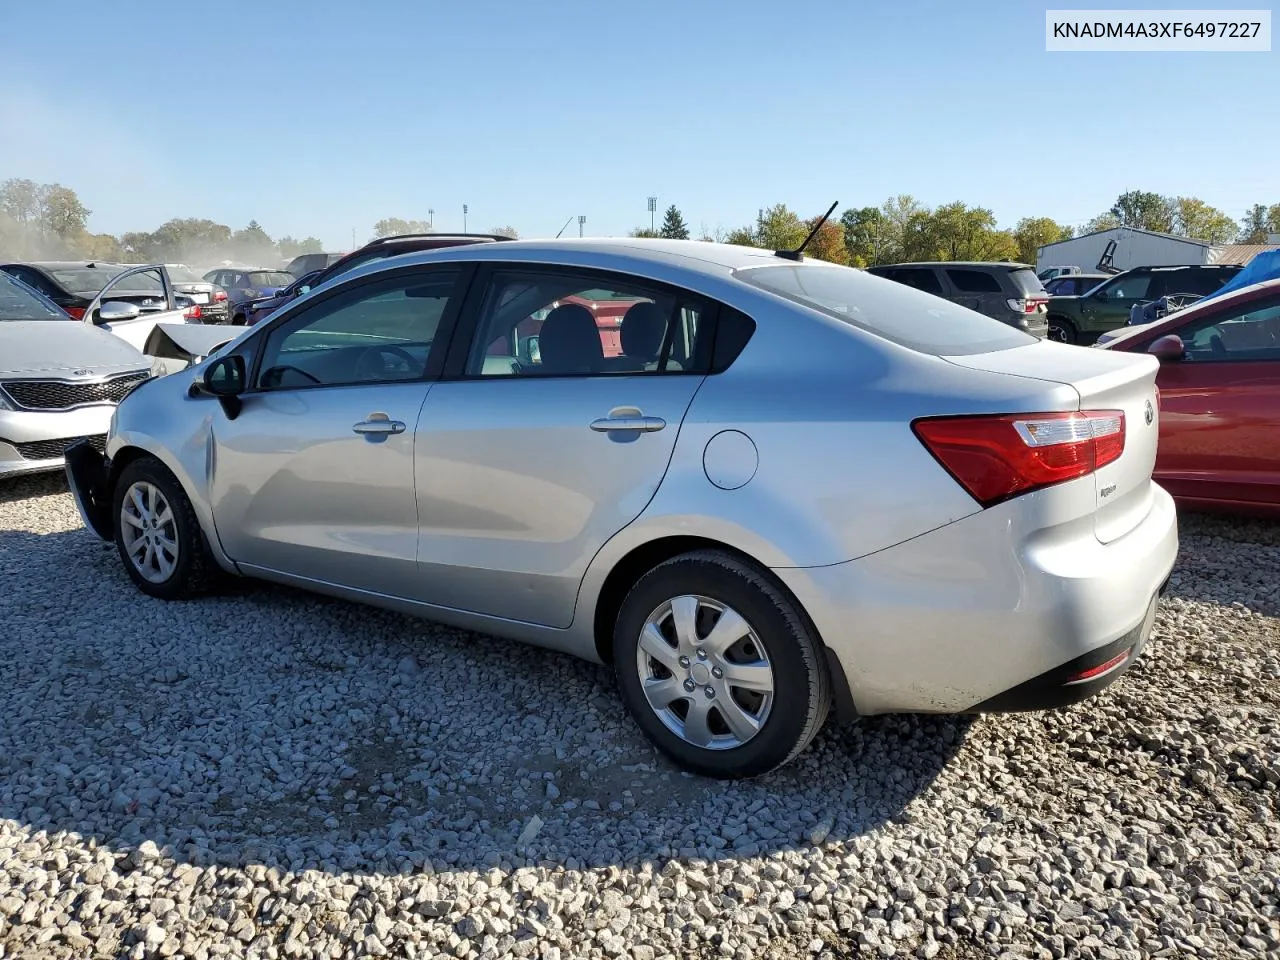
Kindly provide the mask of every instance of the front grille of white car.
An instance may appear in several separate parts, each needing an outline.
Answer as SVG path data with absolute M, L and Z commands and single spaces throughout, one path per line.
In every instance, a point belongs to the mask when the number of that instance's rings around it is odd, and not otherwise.
M 150 371 L 137 371 L 92 381 L 50 380 L 12 380 L 0 382 L 0 386 L 15 405 L 25 410 L 40 411 L 64 410 L 86 405 L 119 403 L 133 388 L 150 377 Z
M 69 446 L 81 440 L 88 440 L 93 447 L 101 453 L 105 448 L 106 435 L 94 435 L 85 437 L 75 437 L 50 440 L 27 442 L 11 442 L 24 460 L 35 461 L 52 459 L 62 456 Z

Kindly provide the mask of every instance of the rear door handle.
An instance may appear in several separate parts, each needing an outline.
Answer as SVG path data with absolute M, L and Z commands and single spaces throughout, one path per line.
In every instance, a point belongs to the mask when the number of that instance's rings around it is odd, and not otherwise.
M 388 435 L 404 433 L 406 426 L 404 422 L 392 420 L 384 413 L 371 413 L 369 418 L 353 425 L 353 431 L 358 434 L 373 435 Z
M 642 433 L 661 431 L 666 425 L 666 421 L 659 417 L 638 415 L 630 416 L 600 418 L 591 422 L 590 427 L 593 431 L 605 433 L 620 431 Z

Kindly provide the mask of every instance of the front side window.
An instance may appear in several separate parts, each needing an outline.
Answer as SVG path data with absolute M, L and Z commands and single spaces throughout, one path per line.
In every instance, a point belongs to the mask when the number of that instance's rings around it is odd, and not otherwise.
M 1152 285 L 1152 275 L 1148 273 L 1122 277 L 1108 285 L 1105 289 L 1107 298 L 1111 300 L 1132 301 L 1150 299 L 1149 295 Z
M 1184 345 L 1184 360 L 1196 362 L 1249 361 L 1280 361 L 1280 301 L 1267 304 L 1250 303 L 1236 311 L 1189 323 L 1177 332 Z
M 259 389 L 270 389 L 410 380 L 423 377 L 444 313 L 454 294 L 459 272 L 451 269 L 406 275 L 360 284 L 297 312 L 267 334 L 257 380 Z
M 525 273 L 496 271 L 482 301 L 480 319 L 464 372 L 469 376 L 561 376 L 691 372 L 705 368 L 709 333 L 702 307 L 694 300 L 625 283 L 602 287 L 599 279 L 566 272 Z
M 985 315 L 938 297 L 895 284 L 886 284 L 853 268 L 815 263 L 790 265 L 782 264 L 741 269 L 733 274 L 740 280 L 917 352 L 942 356 L 969 355 L 1038 343 L 1038 338 Z
M 0 271 L 0 321 L 49 320 L 67 320 L 67 315 L 52 304 L 26 288 L 7 273 Z

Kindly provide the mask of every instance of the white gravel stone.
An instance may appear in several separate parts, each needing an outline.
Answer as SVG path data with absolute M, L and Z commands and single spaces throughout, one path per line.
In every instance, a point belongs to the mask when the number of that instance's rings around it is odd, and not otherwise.
M 58 476 L 0 483 L 0 958 L 405 956 L 597 958 L 848 956 L 993 957 L 1280 956 L 1280 526 L 1184 516 L 1182 556 L 1143 662 L 1104 694 L 1063 712 L 978 718 L 886 717 L 828 729 L 794 765 L 755 783 L 720 784 L 685 776 L 657 757 L 624 714 L 608 670 L 476 635 L 270 586 L 246 584 L 192 604 L 148 601 L 128 583 L 113 549 L 85 532 Z

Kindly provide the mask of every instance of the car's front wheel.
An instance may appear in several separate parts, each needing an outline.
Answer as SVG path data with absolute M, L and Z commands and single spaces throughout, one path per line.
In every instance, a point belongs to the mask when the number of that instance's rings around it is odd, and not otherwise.
M 640 579 L 625 598 L 616 622 L 614 645 L 615 669 L 624 700 L 637 723 L 655 745 L 683 768 L 720 779 L 756 776 L 788 763 L 810 743 L 825 721 L 829 708 L 831 683 L 821 646 L 792 602 L 764 573 L 724 553 L 708 551 L 682 555 L 659 565 Z
M 151 596 L 167 600 L 191 598 L 208 588 L 215 566 L 189 498 L 174 475 L 157 458 L 145 456 L 126 464 L 117 480 L 113 500 L 116 545 L 128 575 L 141 590 Z

